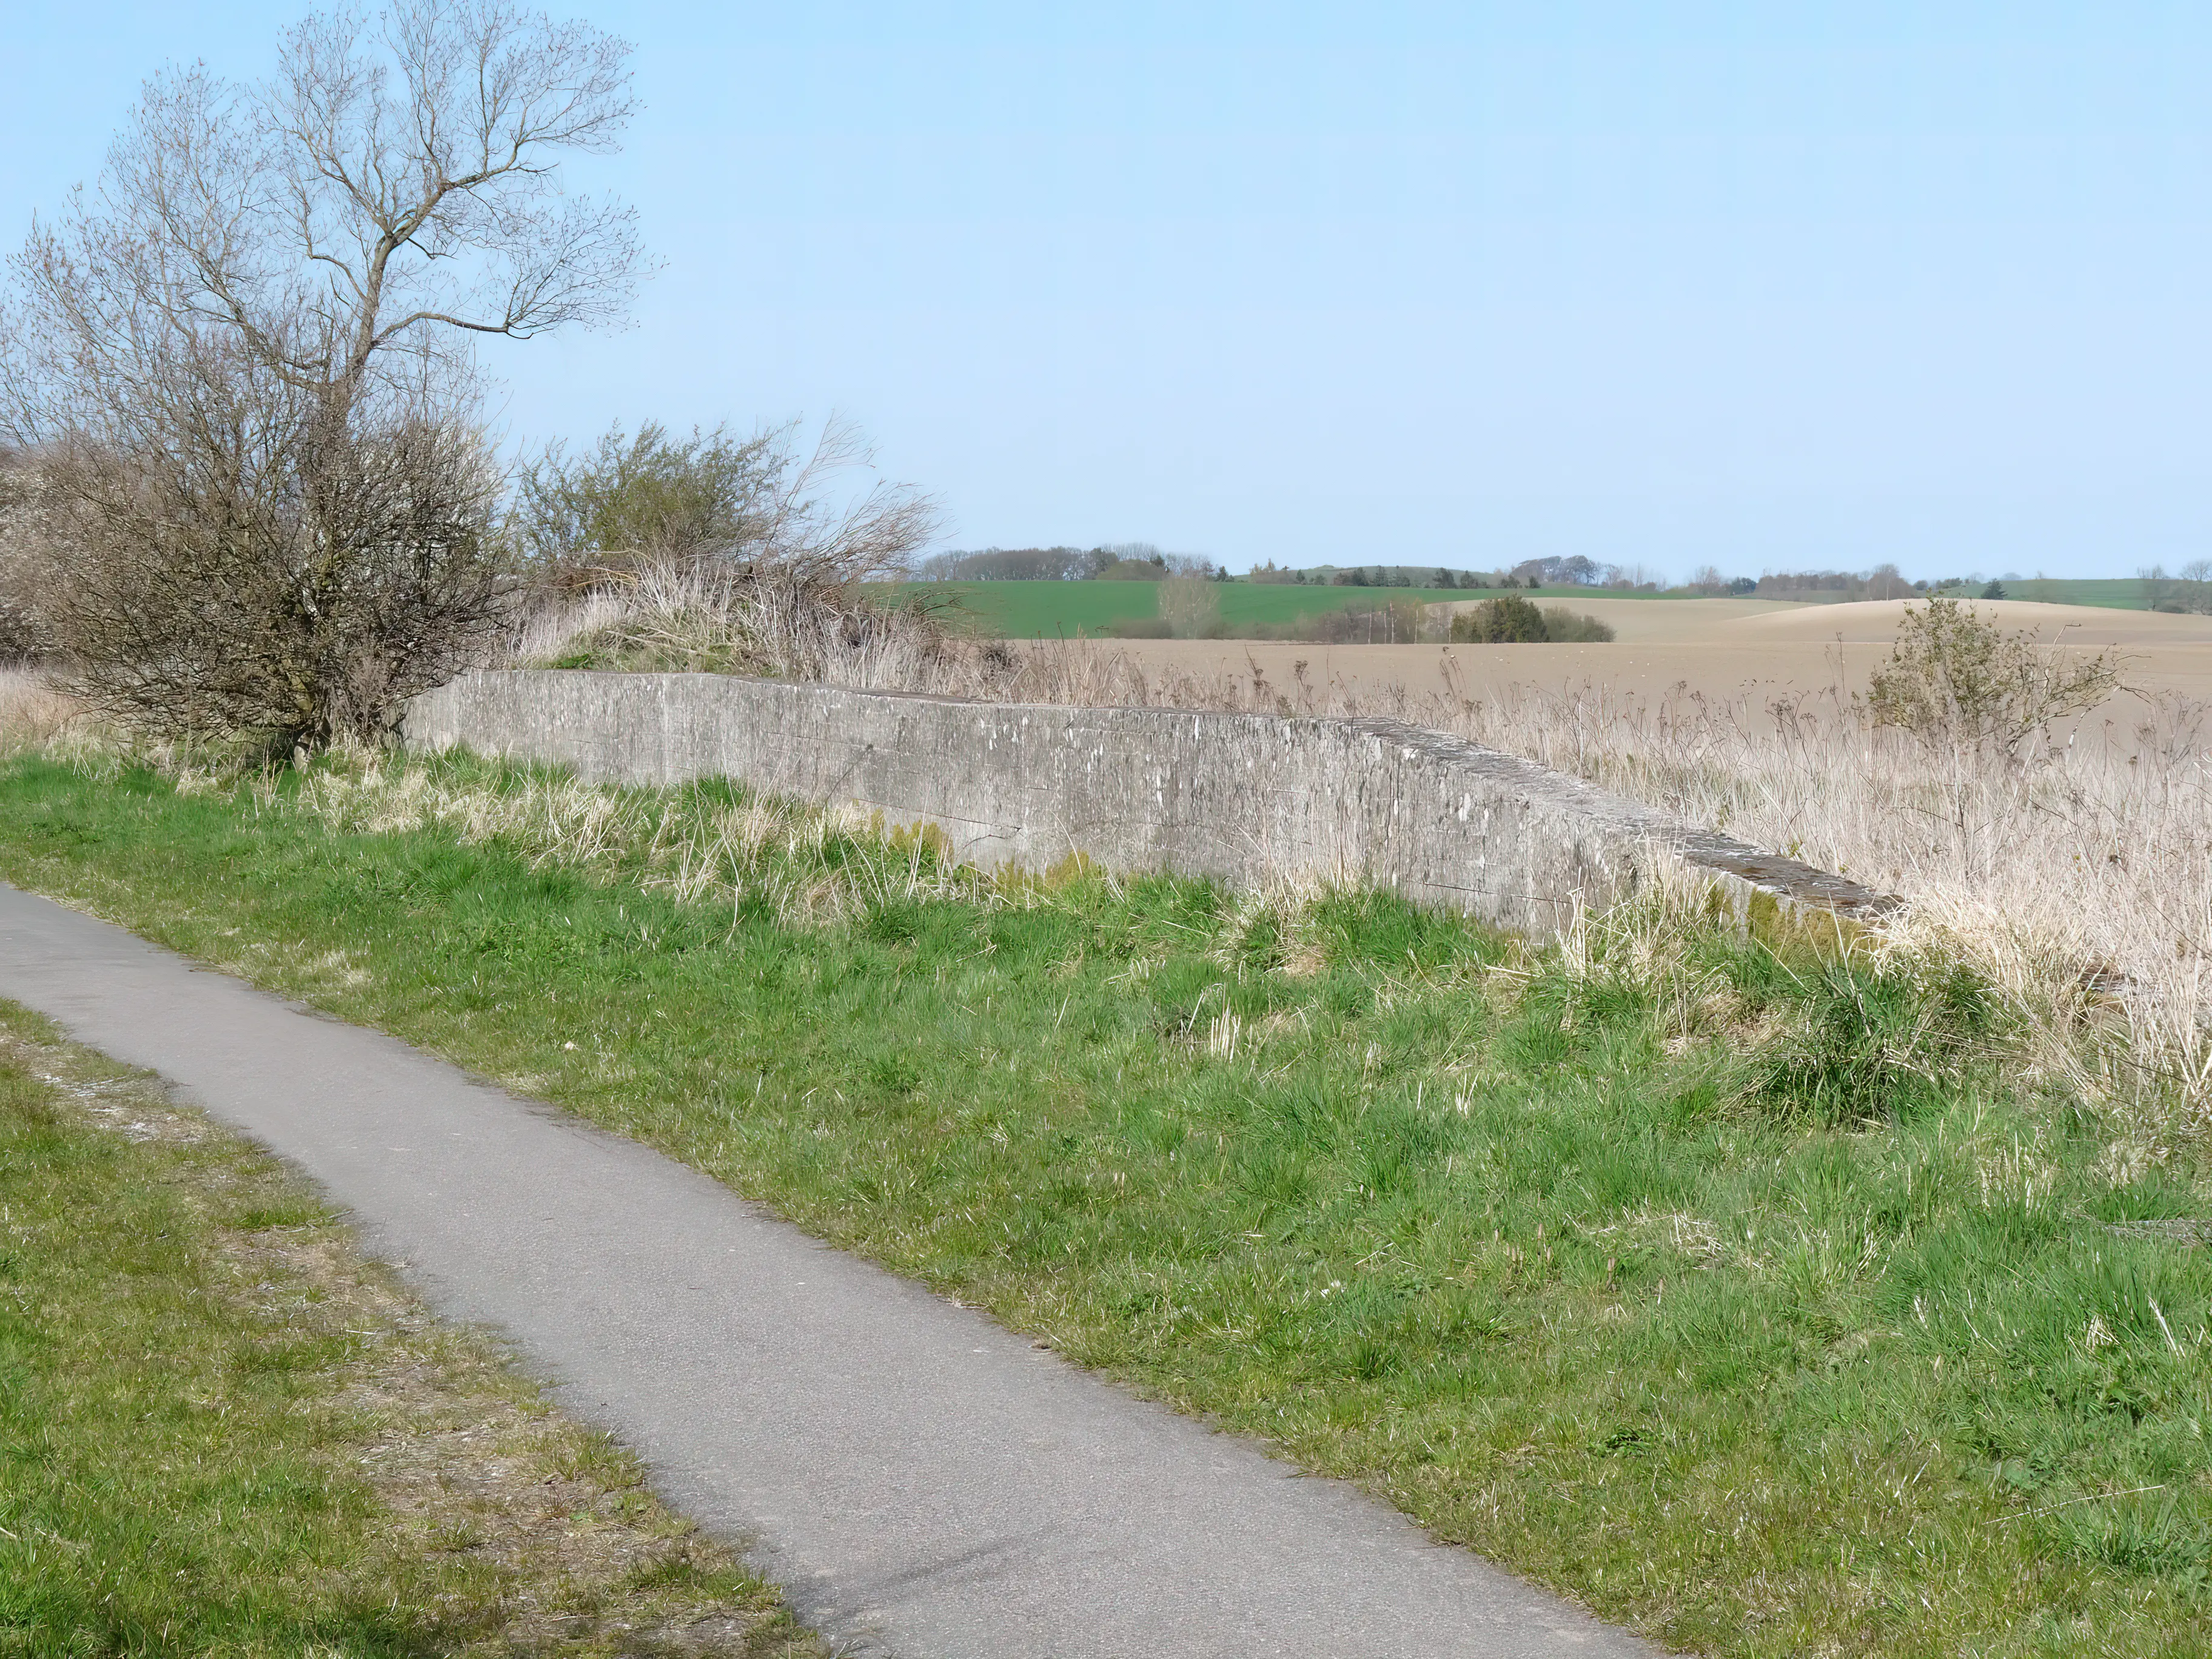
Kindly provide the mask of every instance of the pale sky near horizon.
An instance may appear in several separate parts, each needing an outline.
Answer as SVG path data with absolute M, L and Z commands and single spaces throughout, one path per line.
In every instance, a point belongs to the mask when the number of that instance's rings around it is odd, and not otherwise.
M 2212 494 L 2203 487 L 2212 350 L 2207 313 L 2212 11 L 2138 4 L 1310 6 L 703 5 L 608 0 L 575 11 L 633 41 L 644 110 L 623 154 L 579 173 L 635 203 L 663 270 L 642 289 L 629 331 L 492 348 L 511 441 L 588 438 L 613 422 L 733 422 L 843 410 L 875 435 L 887 473 L 938 492 L 955 546 L 1144 540 L 1224 560 L 1497 565 L 1558 553 L 1685 573 L 1900 563 L 1907 572 L 2118 575 L 2212 556 Z M 91 177 L 140 80 L 166 61 L 197 58 L 240 77 L 264 72 L 298 1 L 183 5 L 12 7 L 0 106 L 0 240 Z

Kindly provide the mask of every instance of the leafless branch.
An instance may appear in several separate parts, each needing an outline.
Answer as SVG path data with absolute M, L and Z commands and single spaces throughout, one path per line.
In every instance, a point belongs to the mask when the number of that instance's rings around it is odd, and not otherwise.
M 65 601 L 56 612 L 92 696 L 152 722 L 264 731 L 299 741 L 374 726 L 392 699 L 447 669 L 496 603 L 495 477 L 476 421 L 472 340 L 608 322 L 619 313 L 645 264 L 627 208 L 566 191 L 562 158 L 611 149 L 635 109 L 623 42 L 581 23 L 556 23 L 498 0 L 398 0 L 372 20 L 350 9 L 313 14 L 286 34 L 269 82 L 232 86 L 198 64 L 155 76 L 112 146 L 100 182 L 33 229 L 12 265 L 15 294 L 0 332 L 0 439 L 32 452 Z

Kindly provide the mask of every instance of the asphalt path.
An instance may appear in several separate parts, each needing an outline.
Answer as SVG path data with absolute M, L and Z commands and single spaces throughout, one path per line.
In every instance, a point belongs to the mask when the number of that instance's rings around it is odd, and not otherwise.
M 350 1213 L 371 1251 L 398 1265 L 445 1315 L 501 1329 L 573 1415 L 610 1430 L 643 1456 L 669 1500 L 708 1528 L 744 1544 L 804 1618 L 848 1652 L 915 1659 L 1523 1659 L 1650 1655 L 1656 1650 L 1420 1530 L 1343 1483 L 1304 1476 L 1248 1443 L 1120 1391 L 966 1308 L 824 1244 L 663 1155 L 486 1085 L 393 1039 L 291 1005 L 81 914 L 0 884 L 0 995 L 48 1015 L 81 1042 L 162 1075 L 182 1097 L 265 1145 L 316 1180 Z

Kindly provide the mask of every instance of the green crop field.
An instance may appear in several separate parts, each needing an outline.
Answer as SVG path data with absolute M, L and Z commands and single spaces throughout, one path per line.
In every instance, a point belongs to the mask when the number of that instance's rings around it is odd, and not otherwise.
M 1096 637 L 1109 635 L 1117 623 L 1151 618 L 1158 615 L 1158 584 L 1114 580 L 913 583 L 894 590 L 899 593 L 953 602 L 957 611 L 981 632 L 1006 638 Z M 1247 635 L 1261 627 L 1282 629 L 1304 616 L 1350 607 L 1365 610 L 1395 602 L 1433 603 L 1480 599 L 1494 590 L 1304 586 L 1235 581 L 1218 585 L 1223 621 L 1231 635 Z M 2012 599 L 2094 607 L 2143 610 L 2149 605 L 2145 584 L 2139 578 L 2081 580 L 2030 579 L 2005 585 Z M 1527 597 L 1546 601 L 1645 599 L 1661 603 L 1698 597 L 1686 592 L 1654 592 L 1561 586 L 1520 591 Z M 1818 602 L 1823 596 L 1790 596 Z
M 2008 597 L 2017 599 L 2104 608 L 2144 610 L 2150 605 L 2146 583 L 2138 578 L 2069 580 L 2051 579 L 2028 579 L 2004 583 Z
M 1116 623 L 1158 617 L 1158 583 L 1113 580 L 1039 581 L 936 582 L 906 585 L 899 592 L 941 599 L 950 597 L 981 631 L 1010 638 L 1104 636 Z M 1404 601 L 1431 603 L 1478 599 L 1488 596 L 1489 590 L 1333 586 L 1231 582 L 1218 585 L 1223 621 L 1231 634 L 1247 633 L 1260 624 L 1281 628 L 1304 616 L 1350 607 L 1364 610 Z M 1544 599 L 1645 597 L 1565 587 L 1523 591 L 1528 597 Z

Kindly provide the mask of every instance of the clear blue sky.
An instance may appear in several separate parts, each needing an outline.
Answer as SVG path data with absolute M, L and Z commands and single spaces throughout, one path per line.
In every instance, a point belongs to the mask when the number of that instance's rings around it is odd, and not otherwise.
M 876 434 L 888 471 L 943 495 L 956 546 L 1143 539 L 1223 559 L 1502 564 L 1546 553 L 1742 571 L 1896 560 L 1908 571 L 2113 574 L 2212 555 L 2206 418 L 2212 410 L 2212 8 L 2108 3 L 1449 5 L 699 5 L 605 3 L 581 13 L 634 40 L 645 112 L 624 154 L 590 172 L 635 202 L 665 270 L 644 289 L 631 331 L 494 349 L 511 438 L 586 437 L 615 419 L 713 422 L 843 410 Z M 97 163 L 141 77 L 171 58 L 258 74 L 297 3 L 133 3 L 15 8 L 0 76 L 0 230 L 10 240 Z

